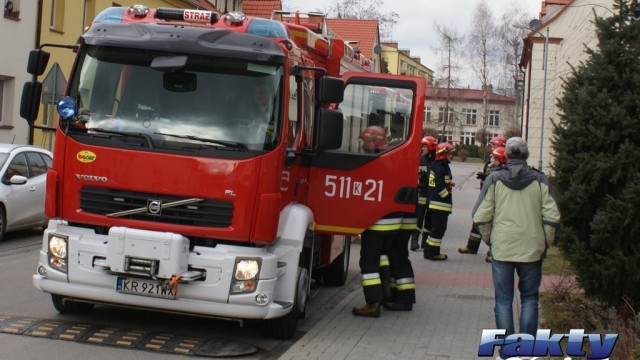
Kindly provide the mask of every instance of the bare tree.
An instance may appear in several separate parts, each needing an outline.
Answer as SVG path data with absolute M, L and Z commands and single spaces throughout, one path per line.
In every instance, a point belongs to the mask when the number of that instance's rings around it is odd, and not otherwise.
M 509 89 L 504 95 L 516 97 L 516 110 L 517 114 L 512 118 L 516 121 L 509 126 L 515 128 L 522 124 L 522 93 L 524 81 L 524 74 L 520 69 L 519 63 L 523 49 L 523 40 L 526 36 L 526 30 L 512 26 L 526 24 L 529 17 L 522 9 L 513 8 L 502 15 L 500 22 L 500 44 L 502 49 L 504 70 L 502 74 L 503 80 L 506 85 L 504 89 Z
M 471 67 L 481 84 L 482 88 L 483 105 L 482 112 L 482 131 L 478 132 L 486 135 L 487 118 L 488 110 L 487 97 L 489 90 L 490 78 L 493 67 L 498 61 L 495 54 L 499 54 L 498 49 L 498 28 L 495 23 L 494 17 L 485 0 L 480 0 L 477 4 L 473 12 L 473 17 L 472 26 L 468 38 L 468 44 L 470 63 Z M 480 139 L 476 137 L 484 146 L 488 140 L 485 135 Z
M 329 16 L 339 18 L 369 19 L 378 20 L 380 30 L 380 36 L 382 40 L 388 40 L 392 38 L 393 26 L 398 22 L 399 16 L 396 12 L 389 12 L 381 9 L 384 5 L 384 0 L 333 0 L 325 11 Z
M 441 54 L 442 63 L 439 67 L 437 75 L 436 88 L 442 83 L 446 84 L 446 96 L 441 139 L 447 139 L 446 133 L 446 129 L 450 116 L 451 89 L 457 85 L 457 81 L 456 74 L 459 69 L 457 65 L 457 57 L 462 40 L 453 28 L 441 25 L 434 21 L 434 25 L 439 39 L 439 47 L 435 49 L 436 53 Z

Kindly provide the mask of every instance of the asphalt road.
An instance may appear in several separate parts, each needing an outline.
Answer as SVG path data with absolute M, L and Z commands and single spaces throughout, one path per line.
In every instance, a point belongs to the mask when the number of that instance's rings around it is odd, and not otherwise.
M 262 337 L 259 324 L 252 322 L 237 322 L 105 306 L 96 306 L 92 312 L 84 315 L 61 315 L 54 309 L 49 295 L 38 290 L 32 285 L 31 276 L 35 272 L 42 235 L 42 229 L 31 230 L 6 234 L 0 246 L 0 359 L 46 359 L 51 360 L 81 358 L 96 360 L 138 360 L 187 359 L 202 358 L 201 356 L 185 355 L 168 352 L 164 348 L 159 350 L 146 350 L 139 347 L 104 345 L 84 341 L 54 339 L 47 335 L 47 330 L 51 333 L 76 327 L 98 329 L 102 332 L 135 333 L 160 337 L 170 337 L 174 341 L 205 341 L 204 354 L 214 354 L 213 358 L 221 358 L 234 354 L 245 354 L 233 359 L 276 359 L 309 330 L 347 294 L 359 286 L 359 282 L 355 279 L 358 273 L 357 252 L 351 256 L 349 279 L 344 287 L 326 287 L 319 284 L 317 294 L 308 302 L 306 318 L 300 321 L 296 335 L 291 339 L 284 341 Z

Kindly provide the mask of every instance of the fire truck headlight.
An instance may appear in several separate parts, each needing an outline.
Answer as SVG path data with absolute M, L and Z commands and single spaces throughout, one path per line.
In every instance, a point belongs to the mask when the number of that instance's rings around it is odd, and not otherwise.
M 260 264 L 258 260 L 254 259 L 237 259 L 234 274 L 234 279 L 240 281 L 250 280 L 255 278 L 259 272 L 260 268 Z
M 48 258 L 50 266 L 58 270 L 66 273 L 67 271 L 68 242 L 68 238 L 67 237 L 51 234 L 49 236 L 48 250 L 49 248 L 49 256 Z

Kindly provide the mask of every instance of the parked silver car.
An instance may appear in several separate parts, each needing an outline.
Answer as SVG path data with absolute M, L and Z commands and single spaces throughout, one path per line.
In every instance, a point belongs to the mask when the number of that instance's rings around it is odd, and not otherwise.
M 44 213 L 44 199 L 46 184 L 46 176 L 47 170 L 52 164 L 52 152 L 39 147 L 28 145 L 0 144 L 0 242 L 6 232 L 37 227 L 45 227 L 48 220 Z

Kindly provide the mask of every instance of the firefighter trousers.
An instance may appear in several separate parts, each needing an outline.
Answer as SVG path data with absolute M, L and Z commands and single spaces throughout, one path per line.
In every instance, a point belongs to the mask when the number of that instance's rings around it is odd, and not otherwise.
M 381 255 L 384 255 L 384 248 L 390 248 L 390 242 L 393 238 L 391 234 L 397 231 L 387 231 L 365 230 L 361 235 L 361 244 L 359 265 L 361 270 L 363 290 L 366 303 L 371 304 L 383 301 L 384 297 L 383 292 L 381 274 L 380 276 Z
M 427 239 L 427 245 L 424 249 L 424 253 L 425 257 L 439 255 L 442 242 L 445 233 L 447 228 L 448 217 L 450 213 L 443 211 L 436 211 L 432 210 L 428 212 L 431 217 L 431 226 L 430 233 Z
M 409 229 L 398 230 L 396 237 L 392 242 L 389 253 L 390 271 L 391 269 L 393 295 L 392 302 L 407 304 L 414 304 L 416 299 L 415 294 L 415 284 L 414 273 L 411 262 L 409 258 L 408 243 L 412 234 L 413 230 Z

